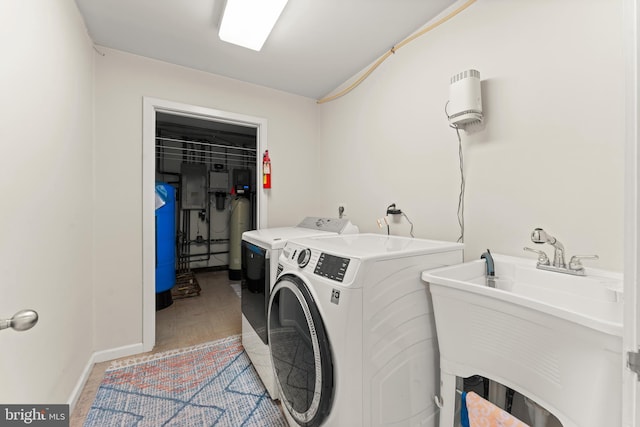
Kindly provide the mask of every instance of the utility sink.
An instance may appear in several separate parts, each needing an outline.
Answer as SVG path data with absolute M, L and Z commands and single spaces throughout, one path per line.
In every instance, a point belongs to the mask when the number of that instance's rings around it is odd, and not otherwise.
M 437 286 L 444 286 L 479 295 L 483 295 L 552 315 L 607 333 L 621 336 L 623 311 L 622 302 L 623 279 L 622 274 L 587 268 L 587 276 L 576 276 L 537 269 L 535 260 L 509 256 L 493 254 L 496 274 L 495 288 L 489 288 L 485 273 L 486 265 L 484 259 L 423 272 L 422 279 Z
M 482 375 L 513 389 L 532 399 L 553 413 L 562 423 L 563 427 L 597 427 L 620 424 L 621 363 L 622 354 L 623 278 L 619 273 L 587 268 L 585 277 L 536 269 L 536 260 L 493 254 L 496 278 L 490 288 L 486 276 L 486 261 L 479 260 L 422 272 L 422 280 L 428 283 L 432 297 L 441 358 L 443 389 L 451 382 L 450 376 L 467 377 L 473 375 Z

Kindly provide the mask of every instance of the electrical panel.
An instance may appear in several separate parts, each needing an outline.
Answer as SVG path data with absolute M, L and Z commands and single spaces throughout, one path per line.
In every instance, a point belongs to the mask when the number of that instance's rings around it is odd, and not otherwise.
M 205 164 L 197 163 L 182 163 L 180 172 L 181 174 L 181 209 L 205 209 L 207 200 L 207 168 Z
M 209 190 L 215 190 L 228 192 L 230 190 L 229 183 L 229 176 L 228 171 L 209 171 Z

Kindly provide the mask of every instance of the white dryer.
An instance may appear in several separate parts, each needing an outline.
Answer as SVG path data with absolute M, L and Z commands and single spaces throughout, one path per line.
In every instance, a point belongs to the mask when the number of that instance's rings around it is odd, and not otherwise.
M 242 236 L 241 251 L 241 270 L 242 342 L 243 346 L 271 397 L 277 400 L 275 381 L 269 353 L 267 330 L 267 313 L 270 291 L 275 283 L 279 256 L 285 244 L 289 239 L 316 236 L 329 236 L 344 233 L 358 233 L 358 228 L 346 219 L 307 217 L 301 223 L 294 227 L 269 228 L 244 232 Z
M 270 296 L 268 332 L 271 355 L 283 408 L 291 426 L 315 427 L 436 426 L 437 412 L 433 398 L 439 389 L 439 359 L 430 293 L 421 278 L 421 271 L 463 262 L 463 244 L 374 234 L 357 234 L 288 240 L 280 257 L 281 270 Z

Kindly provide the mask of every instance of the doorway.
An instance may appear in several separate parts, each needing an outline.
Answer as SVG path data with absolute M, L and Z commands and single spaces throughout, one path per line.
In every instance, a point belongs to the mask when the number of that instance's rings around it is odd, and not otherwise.
M 182 268 L 211 267 L 221 268 L 229 264 L 229 230 L 225 230 L 229 213 L 227 209 L 232 200 L 232 193 L 245 190 L 244 181 L 249 173 L 252 187 L 246 195 L 251 205 L 251 228 L 263 228 L 267 221 L 267 199 L 258 179 L 261 168 L 259 155 L 267 149 L 266 119 L 151 98 L 144 98 L 143 103 L 143 327 L 143 351 L 152 351 L 156 341 L 155 245 L 155 180 L 169 181 L 183 189 L 177 197 L 177 205 L 181 206 L 177 223 L 180 231 L 178 253 Z M 225 182 L 230 189 L 224 191 Z

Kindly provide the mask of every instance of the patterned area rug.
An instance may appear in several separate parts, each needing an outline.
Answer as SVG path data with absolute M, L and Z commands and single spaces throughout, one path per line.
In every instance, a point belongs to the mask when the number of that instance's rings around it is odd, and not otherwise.
M 241 344 L 239 335 L 206 344 L 114 363 L 107 370 L 85 422 L 84 427 L 124 426 L 149 427 L 165 426 L 196 427 L 204 426 L 235 427 L 287 427 L 278 405 L 271 400 Z

